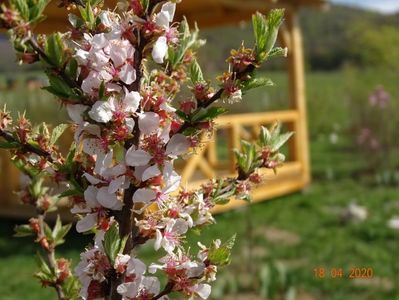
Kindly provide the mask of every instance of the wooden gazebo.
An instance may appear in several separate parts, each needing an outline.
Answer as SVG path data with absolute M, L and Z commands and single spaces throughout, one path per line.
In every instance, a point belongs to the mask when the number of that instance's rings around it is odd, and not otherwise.
M 303 7 L 311 7 L 320 8 L 328 4 L 325 0 L 183 0 L 178 9 L 178 19 L 185 15 L 190 22 L 197 22 L 200 28 L 233 24 L 245 20 L 249 20 L 254 11 L 260 11 L 265 13 L 272 8 L 286 8 L 286 20 L 279 36 L 279 41 L 281 45 L 289 49 L 287 62 L 288 68 L 290 106 L 286 110 L 232 115 L 224 116 L 218 119 L 217 130 L 208 144 L 198 150 L 196 154 L 187 160 L 182 168 L 183 182 L 190 182 L 189 187 L 195 187 L 209 179 L 224 175 L 234 175 L 235 169 L 234 155 L 230 152 L 228 160 L 221 160 L 217 152 L 218 137 L 223 136 L 222 142 L 227 144 L 229 148 L 239 148 L 241 138 L 249 139 L 257 134 L 261 125 L 269 125 L 275 121 L 279 121 L 288 125 L 295 133 L 289 144 L 288 162 L 279 170 L 276 176 L 271 172 L 265 172 L 266 182 L 253 190 L 253 201 L 262 201 L 303 189 L 310 181 L 309 143 L 308 136 L 305 85 L 305 77 L 302 38 L 298 18 L 298 11 Z M 30 213 L 18 204 L 17 198 L 12 191 L 18 189 L 19 177 L 14 167 L 7 161 L 4 155 L 0 155 L 0 215 L 13 216 L 21 216 Z M 37 29 L 43 32 L 62 31 L 67 27 L 65 10 L 59 9 L 54 0 L 47 10 L 48 19 Z M 231 201 L 228 205 L 216 207 L 217 212 L 233 208 L 244 204 L 239 201 Z M 220 135 L 220 131 L 227 134 Z

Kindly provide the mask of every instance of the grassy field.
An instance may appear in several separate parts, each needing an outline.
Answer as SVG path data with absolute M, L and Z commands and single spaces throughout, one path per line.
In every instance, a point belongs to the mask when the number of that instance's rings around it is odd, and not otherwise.
M 396 256 L 399 251 L 399 231 L 388 228 L 387 222 L 392 216 L 399 215 L 399 190 L 397 186 L 382 186 L 374 184 L 359 175 L 367 166 L 367 162 L 353 150 L 353 142 L 348 134 L 350 112 L 345 89 L 347 78 L 343 72 L 309 74 L 307 87 L 310 125 L 313 184 L 303 192 L 290 195 L 217 216 L 217 224 L 202 233 L 201 240 L 209 241 L 216 237 L 228 237 L 236 233 L 238 241 L 234 251 L 233 263 L 221 272 L 212 299 L 238 299 L 225 295 L 232 294 L 241 295 L 241 299 L 264 299 L 265 294 L 284 293 L 297 297 L 286 299 L 309 300 L 392 300 L 399 299 L 399 263 Z M 54 299 L 53 291 L 40 288 L 38 283 L 30 278 L 36 267 L 33 257 L 34 248 L 27 240 L 11 238 L 14 221 L 2 219 L 0 229 L 0 300 L 19 300 Z M 245 106 L 248 111 L 279 109 L 287 105 L 286 78 L 282 73 L 274 73 L 269 76 L 277 83 L 276 87 L 250 93 Z M 76 265 L 80 251 L 89 240 L 72 233 L 67 237 L 71 244 L 61 249 L 60 254 L 72 259 Z M 346 218 L 345 212 L 349 202 L 364 206 L 370 211 L 365 221 L 357 221 Z M 348 279 L 352 267 L 368 267 L 374 269 L 373 279 Z M 314 269 L 324 267 L 327 272 L 324 278 L 315 277 Z M 330 271 L 334 268 L 343 270 L 342 277 L 332 278 Z M 8 102 L 21 96 L 6 92 L 3 99 Z M 151 244 L 142 248 L 148 260 L 151 250 Z M 193 244 L 199 238 L 190 235 L 189 242 Z M 332 134 L 337 135 L 338 139 L 331 139 Z M 232 107 L 237 112 L 241 106 Z M 39 105 L 34 108 L 40 112 Z M 33 118 L 38 116 L 33 112 Z

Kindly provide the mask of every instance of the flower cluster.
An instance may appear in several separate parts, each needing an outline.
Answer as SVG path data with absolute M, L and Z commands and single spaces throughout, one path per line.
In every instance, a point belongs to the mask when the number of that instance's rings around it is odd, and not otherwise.
M 264 128 L 256 146 L 243 145 L 242 153 L 237 150 L 237 178 L 214 179 L 194 192 L 179 188 L 181 179 L 175 167 L 175 159 L 187 157 L 202 142 L 201 137 L 212 132 L 215 118 L 226 110 L 215 105 L 219 99 L 232 103 L 241 100 L 243 91 L 268 84 L 267 80 L 256 81 L 254 70 L 270 57 L 286 51 L 273 47 L 284 11 L 274 9 L 267 18 L 260 14 L 254 16 L 256 44 L 253 48 L 242 47 L 231 52 L 228 71 L 219 77 L 220 85 L 217 90 L 205 79 L 195 57 L 196 51 L 203 43 L 198 37 L 198 30 L 191 31 L 186 20 L 179 23 L 173 21 L 177 1 L 137 0 L 120 3 L 118 11 L 104 9 L 100 0 L 63 1 L 62 5 L 76 10 L 68 16 L 72 27 L 69 32 L 35 36 L 30 25 L 40 21 L 47 0 L 32 2 L 11 1 L 10 7 L 2 6 L 0 18 L 4 27 L 9 28 L 19 56 L 24 63 L 42 61 L 49 79 L 49 85 L 46 90 L 58 97 L 66 108 L 72 124 L 63 124 L 50 131 L 47 127 L 35 128 L 22 116 L 14 126 L 7 111 L 0 112 L 0 135 L 5 141 L 5 145 L 15 154 L 14 160 L 29 177 L 27 187 L 20 193 L 23 202 L 36 206 L 40 213 L 40 218 L 31 220 L 29 225 L 19 228 L 20 235 L 37 235 L 39 244 L 49 253 L 49 264 L 43 261 L 39 279 L 56 289 L 59 299 L 75 299 L 78 293 L 81 299 L 165 299 L 171 293 L 181 293 L 184 297 L 208 299 L 211 292 L 211 282 L 215 280 L 218 267 L 226 265 L 229 261 L 234 238 L 223 244 L 217 239 L 208 248 L 200 243 L 197 256 L 193 257 L 184 241 L 188 232 L 215 223 L 210 210 L 216 205 L 227 203 L 233 197 L 249 200 L 251 184 L 258 184 L 262 177 L 255 172 L 259 168 L 275 169 L 285 159 L 278 151 L 292 134 L 280 134 L 280 126 L 270 131 Z M 44 222 L 45 213 L 55 207 L 46 185 L 47 181 L 54 182 L 63 190 L 57 197 L 69 197 L 72 201 L 71 212 L 79 217 L 76 228 L 79 233 L 95 233 L 94 241 L 81 255 L 81 259 L 75 270 L 75 278 L 69 271 L 69 263 L 63 259 L 55 259 L 54 248 L 61 243 L 69 228 L 58 221 L 53 230 Z M 158 263 L 144 264 L 137 253 L 137 246 L 148 242 L 163 256 Z M 74 132 L 74 142 L 65 158 L 54 144 L 68 127 Z M 184 83 L 193 94 L 176 105 L 174 101 Z M 167 277 L 166 287 L 161 287 L 161 277 Z

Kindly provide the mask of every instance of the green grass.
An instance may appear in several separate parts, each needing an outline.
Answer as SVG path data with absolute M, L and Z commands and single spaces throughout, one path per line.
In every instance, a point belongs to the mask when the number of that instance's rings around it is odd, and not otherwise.
M 312 170 L 315 182 L 304 191 L 223 214 L 217 216 L 217 224 L 202 232 L 201 240 L 207 242 L 219 237 L 225 239 L 237 233 L 237 244 L 234 251 L 232 264 L 220 273 L 221 280 L 216 283 L 215 291 L 247 293 L 251 290 L 258 294 L 261 287 L 256 284 L 260 269 L 271 262 L 284 262 L 288 269 L 289 281 L 284 287 L 293 286 L 299 291 L 309 294 L 315 299 L 338 300 L 386 300 L 399 299 L 399 287 L 398 283 L 399 263 L 396 256 L 399 252 L 399 232 L 388 228 L 386 224 L 389 218 L 399 214 L 399 190 L 397 186 L 385 186 L 371 185 L 368 177 L 360 176 L 368 166 L 368 160 L 355 151 L 349 134 L 350 120 L 349 99 L 345 91 L 348 76 L 343 72 L 313 73 L 307 75 L 307 86 L 311 140 Z M 54 299 L 53 290 L 39 288 L 39 283 L 30 278 L 35 270 L 34 256 L 35 248 L 27 239 L 12 239 L 12 229 L 16 221 L 2 220 L 0 224 L 0 299 L 11 300 L 30 299 Z M 281 109 L 288 106 L 287 82 L 284 73 L 273 73 L 269 76 L 277 83 L 275 88 L 254 90 L 245 101 L 246 105 L 239 104 L 233 107 L 233 113 L 244 110 L 252 111 Z M 81 251 L 88 242 L 88 238 L 72 233 L 67 238 L 70 244 L 61 248 L 59 254 L 68 257 L 76 264 Z M 369 216 L 364 222 L 342 222 L 341 212 L 352 201 L 369 208 Z M 376 279 L 372 283 L 365 281 L 356 282 L 347 278 L 351 266 L 360 267 L 373 267 Z M 57 119 L 62 116 L 57 107 L 48 105 L 48 99 L 38 106 L 33 97 L 28 102 L 34 108 L 27 113 L 39 121 L 41 109 L 48 109 L 53 112 L 49 119 Z M 312 270 L 317 267 L 344 269 L 344 278 L 316 278 Z M 271 229 L 286 232 L 298 239 L 295 243 L 277 242 L 265 237 L 265 232 Z M 363 89 L 371 88 L 383 80 L 381 74 L 375 81 L 366 80 Z M 24 96 L 22 92 L 19 96 L 14 93 L 6 94 L 5 100 L 10 103 Z M 151 244 L 142 248 L 146 261 L 151 259 Z M 330 136 L 333 132 L 339 135 L 338 143 L 330 143 Z M 194 246 L 198 237 L 194 235 L 188 239 Z M 25 107 L 20 102 L 12 108 Z M 230 285 L 221 286 L 228 281 Z

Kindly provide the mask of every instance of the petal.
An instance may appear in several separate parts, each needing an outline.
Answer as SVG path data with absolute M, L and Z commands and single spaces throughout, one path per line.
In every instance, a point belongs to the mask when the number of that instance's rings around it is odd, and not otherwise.
M 109 102 L 101 101 L 97 101 L 93 106 L 89 113 L 90 118 L 100 123 L 105 123 L 109 122 L 112 118 L 113 114 L 110 103 Z
M 129 64 L 125 64 L 121 69 L 119 73 L 119 76 L 120 80 L 129 85 L 136 81 L 136 71 L 133 66 Z
M 125 96 L 123 100 L 123 107 L 125 111 L 125 112 L 132 113 L 136 112 L 139 106 L 141 99 L 141 97 L 139 93 L 134 91 L 130 92 L 129 93 L 127 89 L 124 89 L 125 93 Z
M 181 134 L 174 134 L 176 135 L 172 136 L 167 146 L 166 150 L 166 154 L 173 156 L 176 156 L 181 155 L 187 152 L 190 146 L 190 144 L 186 136 L 185 136 Z
M 87 138 L 89 139 L 85 139 L 82 144 L 83 144 L 83 152 L 90 155 L 96 155 L 104 152 L 102 148 L 101 144 L 99 140 L 94 138 Z
M 95 167 L 94 172 L 98 174 L 103 175 L 104 171 L 110 167 L 111 167 L 113 158 L 113 151 L 112 149 L 106 154 L 101 153 L 97 155 Z
M 126 118 L 125 120 L 125 124 L 129 131 L 130 132 L 132 132 L 134 128 L 135 124 L 135 122 L 133 118 Z
M 137 276 L 141 276 L 145 273 L 146 269 L 146 265 L 140 260 L 135 258 L 131 258 L 133 259 L 129 260 L 126 272 L 131 275 L 134 274 Z
M 143 150 L 134 150 L 135 148 L 133 145 L 126 153 L 126 157 L 125 157 L 127 166 L 132 166 L 134 167 L 139 166 L 144 166 L 148 164 L 148 162 L 153 158 L 150 154 Z
M 162 36 L 158 38 L 153 47 L 152 53 L 152 57 L 155 62 L 159 64 L 162 64 L 167 53 L 168 49 L 167 41 L 166 37 Z
M 97 195 L 97 201 L 104 207 L 115 210 L 119 210 L 122 208 L 122 204 L 117 198 L 116 194 L 113 193 L 113 194 L 108 193 L 108 187 L 103 187 L 99 189 Z
M 79 104 L 75 104 L 77 105 L 68 105 L 66 106 L 68 114 L 72 121 L 76 123 L 76 124 L 80 124 L 84 122 L 83 121 L 82 115 L 88 108 L 88 106 Z
M 206 299 L 210 296 L 211 292 L 211 286 L 208 284 L 198 284 L 196 287 L 196 292 L 202 299 Z
M 145 112 L 147 113 L 143 113 L 139 114 L 139 128 L 142 134 L 146 135 L 150 135 L 150 134 L 155 132 L 159 129 L 159 125 L 160 121 L 159 115 L 153 112 Z
M 164 4 L 161 9 L 161 12 L 157 14 L 156 19 L 156 23 L 158 26 L 165 27 L 169 27 L 169 23 L 173 21 L 174 16 L 176 8 L 176 4 L 174 3 L 168 2 Z
M 88 180 L 90 184 L 94 185 L 98 184 L 103 181 L 94 176 L 88 173 L 84 173 L 83 176 L 84 177 Z
M 84 198 L 86 202 L 86 205 L 90 208 L 94 208 L 99 207 L 99 203 L 97 201 L 97 196 L 98 190 L 97 188 L 92 186 L 88 186 L 84 193 Z
M 162 233 L 157 228 L 156 233 L 156 239 L 154 244 L 154 248 L 157 252 L 160 249 L 163 238 Z
M 136 191 L 133 196 L 133 202 L 136 203 L 141 203 L 148 204 L 148 203 L 156 198 L 156 193 L 155 191 L 151 189 L 141 188 Z
M 160 109 L 165 111 L 168 112 L 175 112 L 176 110 L 175 108 L 170 105 L 168 104 L 170 103 L 164 102 L 160 105 Z
M 91 213 L 93 214 L 88 214 L 83 218 L 77 222 L 76 227 L 77 232 L 82 233 L 87 231 L 93 228 L 97 223 L 97 213 Z
M 149 292 L 149 294 L 156 295 L 158 295 L 160 291 L 160 283 L 157 277 L 144 277 L 142 280 L 141 284 L 145 289 L 145 290 Z
M 157 165 L 153 165 L 145 170 L 142 176 L 142 181 L 145 181 L 156 176 L 159 176 L 161 173 L 158 166 Z
M 166 162 L 165 165 L 163 175 L 165 183 L 165 187 L 163 190 L 164 193 L 167 194 L 177 190 L 180 185 L 181 180 L 181 176 L 176 172 L 173 170 L 173 166 L 171 162 Z
M 101 49 L 107 46 L 108 45 L 108 41 L 105 36 L 104 33 L 102 33 L 94 35 L 91 41 L 91 45 L 96 49 Z
M 176 234 L 181 235 L 187 232 L 188 228 L 187 222 L 186 221 L 181 219 L 177 219 L 174 225 L 173 226 L 172 231 L 178 233 Z
M 108 193 L 112 194 L 113 193 L 117 192 L 120 187 L 124 184 L 125 180 L 125 176 L 122 176 L 117 178 L 113 180 L 112 180 L 108 188 Z

